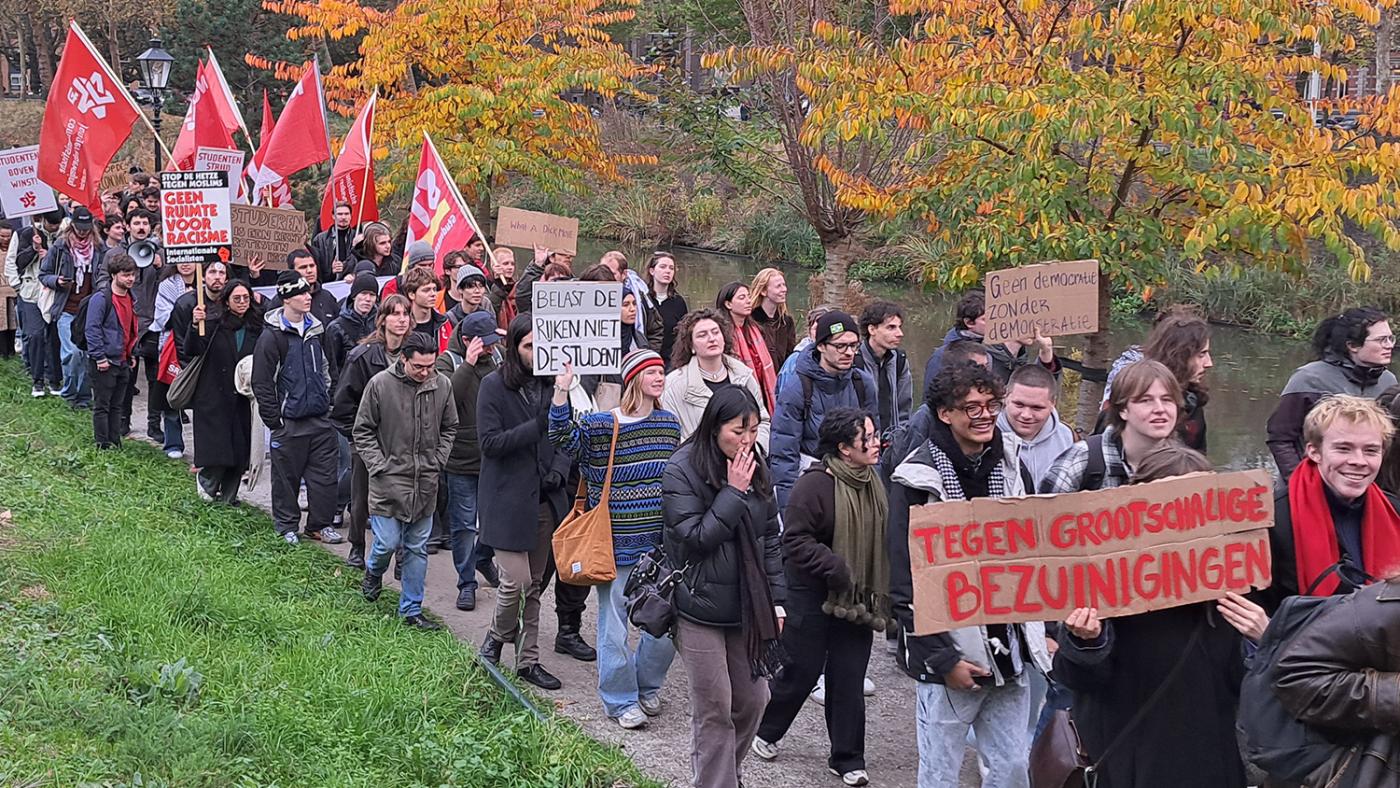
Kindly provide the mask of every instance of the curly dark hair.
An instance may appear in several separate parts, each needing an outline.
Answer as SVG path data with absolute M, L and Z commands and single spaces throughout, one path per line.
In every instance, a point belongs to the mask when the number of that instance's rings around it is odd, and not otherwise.
M 734 342 L 733 337 L 733 330 L 726 315 L 721 314 L 718 310 L 707 307 L 693 310 L 685 315 L 677 324 L 671 363 L 671 369 L 679 369 L 687 365 L 693 356 L 692 333 L 696 324 L 704 320 L 711 320 L 717 323 L 724 338 L 724 351 L 726 355 L 732 354 Z
M 817 453 L 818 457 L 838 456 L 840 445 L 854 446 L 863 434 L 866 421 L 878 422 L 876 418 L 869 413 L 859 408 L 839 407 L 826 412 L 819 428 Z
M 1004 385 L 994 373 L 979 364 L 965 364 L 944 365 L 931 382 L 926 393 L 926 399 L 929 406 L 933 411 L 956 407 L 958 402 L 974 390 L 990 394 L 997 399 L 1004 398 Z
M 1324 360 L 1330 356 L 1335 356 L 1341 359 L 1349 359 L 1352 348 L 1358 348 L 1365 343 L 1370 326 L 1389 318 L 1382 310 L 1371 307 L 1355 307 L 1336 316 L 1327 318 L 1319 324 L 1312 337 L 1311 344 L 1317 360 Z

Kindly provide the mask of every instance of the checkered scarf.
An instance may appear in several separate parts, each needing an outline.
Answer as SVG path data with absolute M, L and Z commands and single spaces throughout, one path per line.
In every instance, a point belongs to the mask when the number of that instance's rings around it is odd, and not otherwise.
M 953 461 L 934 441 L 929 440 L 929 448 L 934 468 L 939 474 L 943 482 L 943 501 L 963 501 L 967 499 Z M 1004 466 L 1000 461 L 990 460 L 995 462 L 988 478 L 988 497 L 996 498 L 1003 497 L 1005 493 Z M 984 452 L 978 462 L 989 460 Z

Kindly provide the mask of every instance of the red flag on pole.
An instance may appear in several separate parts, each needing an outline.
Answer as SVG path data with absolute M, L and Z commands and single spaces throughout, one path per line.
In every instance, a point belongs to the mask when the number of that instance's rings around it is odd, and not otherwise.
M 267 143 L 275 128 L 275 121 L 266 89 L 264 89 L 262 123 L 260 129 L 259 146 L 244 172 L 248 180 L 255 180 L 266 151 Z M 286 179 L 280 179 L 269 186 L 265 186 L 254 191 L 252 203 L 256 205 L 265 202 L 269 207 L 284 208 L 293 208 L 289 183 Z
M 177 140 L 172 161 L 172 170 L 190 170 L 194 165 L 194 158 L 199 147 L 231 149 L 236 148 L 232 133 L 222 114 L 216 98 L 217 89 L 205 63 L 200 63 L 197 68 L 195 87 L 180 135 Z
M 435 271 L 441 277 L 444 257 L 447 252 L 464 248 L 474 235 L 468 208 L 430 138 L 425 131 L 418 174 L 410 210 L 406 247 L 420 240 L 431 243 L 435 253 Z
M 320 222 L 322 229 L 332 226 L 334 205 L 339 202 L 349 202 L 356 226 L 365 221 L 377 221 L 379 217 L 375 188 L 372 155 L 372 142 L 375 106 L 377 98 L 377 89 L 361 110 L 343 144 L 341 152 L 335 163 L 323 197 Z
M 235 98 L 226 80 L 212 48 L 206 47 L 208 58 L 205 65 L 208 88 L 218 117 L 230 136 L 236 131 L 241 130 L 251 146 L 252 142 L 249 132 Z
M 282 114 L 268 138 L 262 141 L 261 160 L 255 179 L 254 189 L 260 189 L 301 170 L 331 159 L 324 97 L 317 62 L 313 59 L 283 109 Z
M 41 180 L 97 214 L 101 213 L 100 185 L 107 166 L 130 135 L 136 122 L 143 118 L 141 111 L 74 21 L 69 28 L 60 63 L 49 92 L 40 133 L 38 174 Z

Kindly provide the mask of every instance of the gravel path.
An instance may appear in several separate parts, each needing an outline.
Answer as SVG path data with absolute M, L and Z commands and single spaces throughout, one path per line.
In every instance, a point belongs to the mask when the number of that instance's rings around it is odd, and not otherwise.
M 540 643 L 545 667 L 559 678 L 564 686 L 556 692 L 535 691 L 537 696 L 599 740 L 619 745 L 646 774 L 673 786 L 686 786 L 689 778 L 689 713 L 687 677 L 679 658 L 673 664 L 663 692 L 664 710 L 643 728 L 626 732 L 606 716 L 596 694 L 596 667 L 553 652 L 552 645 L 556 629 L 552 589 L 546 591 L 542 604 Z M 866 757 L 872 786 L 886 788 L 914 788 L 916 784 L 917 750 L 914 729 L 914 682 L 901 672 L 882 642 L 875 643 L 868 675 L 876 685 L 876 695 L 867 699 Z M 770 788 L 807 788 L 811 786 L 842 786 L 826 767 L 828 748 L 822 707 L 809 701 L 780 745 L 780 756 L 770 764 L 751 756 L 745 763 L 745 784 Z M 424 606 L 443 621 L 465 646 L 475 649 L 484 636 L 495 601 L 495 590 L 481 586 L 474 612 L 456 610 L 456 575 L 448 550 L 430 555 Z M 270 486 L 266 474 L 255 490 L 244 490 L 241 499 L 270 512 Z M 144 439 L 146 403 L 142 393 L 133 405 L 134 438 Z M 596 598 L 590 598 L 584 618 L 584 637 L 595 645 Z M 980 784 L 968 758 L 961 784 L 968 787 Z M 190 426 L 185 425 L 186 458 L 192 457 L 193 441 Z M 348 553 L 348 544 L 320 546 L 343 557 Z M 501 666 L 513 664 L 513 651 L 507 646 Z M 397 587 L 390 572 L 385 575 L 385 585 Z M 268 539 L 274 538 L 270 523 Z

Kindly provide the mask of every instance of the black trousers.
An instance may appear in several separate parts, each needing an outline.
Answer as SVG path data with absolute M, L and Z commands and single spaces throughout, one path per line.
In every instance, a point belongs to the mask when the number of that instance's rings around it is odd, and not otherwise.
M 582 615 L 586 608 L 586 602 L 592 590 L 592 586 L 579 586 L 566 583 L 558 579 L 554 557 L 551 549 L 541 587 L 547 586 L 553 578 L 554 583 L 555 609 L 559 632 L 573 631 L 577 632 L 581 626 Z
M 865 713 L 863 682 L 871 651 L 873 632 L 870 628 L 841 620 L 820 612 L 820 599 L 814 605 L 790 592 L 782 639 L 789 661 L 778 678 L 770 683 L 771 697 L 757 733 L 765 742 L 776 743 L 783 738 L 816 684 L 818 676 L 825 673 L 825 699 L 824 712 L 831 748 L 827 765 L 840 773 L 866 768 L 864 757 Z
M 348 542 L 353 546 L 364 550 L 366 546 L 365 540 L 368 523 L 368 477 L 367 468 L 357 452 L 352 451 L 351 463 L 350 498 L 348 532 Z
M 128 385 L 132 370 L 125 364 L 111 363 L 105 371 L 99 371 L 96 362 L 89 359 L 88 364 L 93 395 L 92 412 L 94 439 L 98 448 L 119 448 L 124 432 L 121 423 L 124 402 L 129 404 Z
M 135 352 L 141 360 L 141 365 L 144 369 L 147 399 L 147 427 L 148 435 L 153 437 L 163 435 L 162 411 L 166 406 L 164 393 L 168 386 L 159 383 L 157 377 L 159 370 L 159 333 L 147 331 L 142 337 Z
M 315 533 L 332 524 L 337 498 L 336 478 L 338 467 L 338 442 L 333 428 L 328 425 L 321 429 L 301 434 L 286 435 L 288 428 L 272 436 L 271 448 L 272 508 L 278 534 L 297 533 L 301 518 L 298 496 L 302 480 L 306 482 L 308 509 L 305 533 Z
M 236 502 L 241 483 L 243 473 L 247 467 L 223 466 L 207 466 L 199 470 L 198 475 L 200 482 L 213 498 L 215 502 L 231 504 Z

